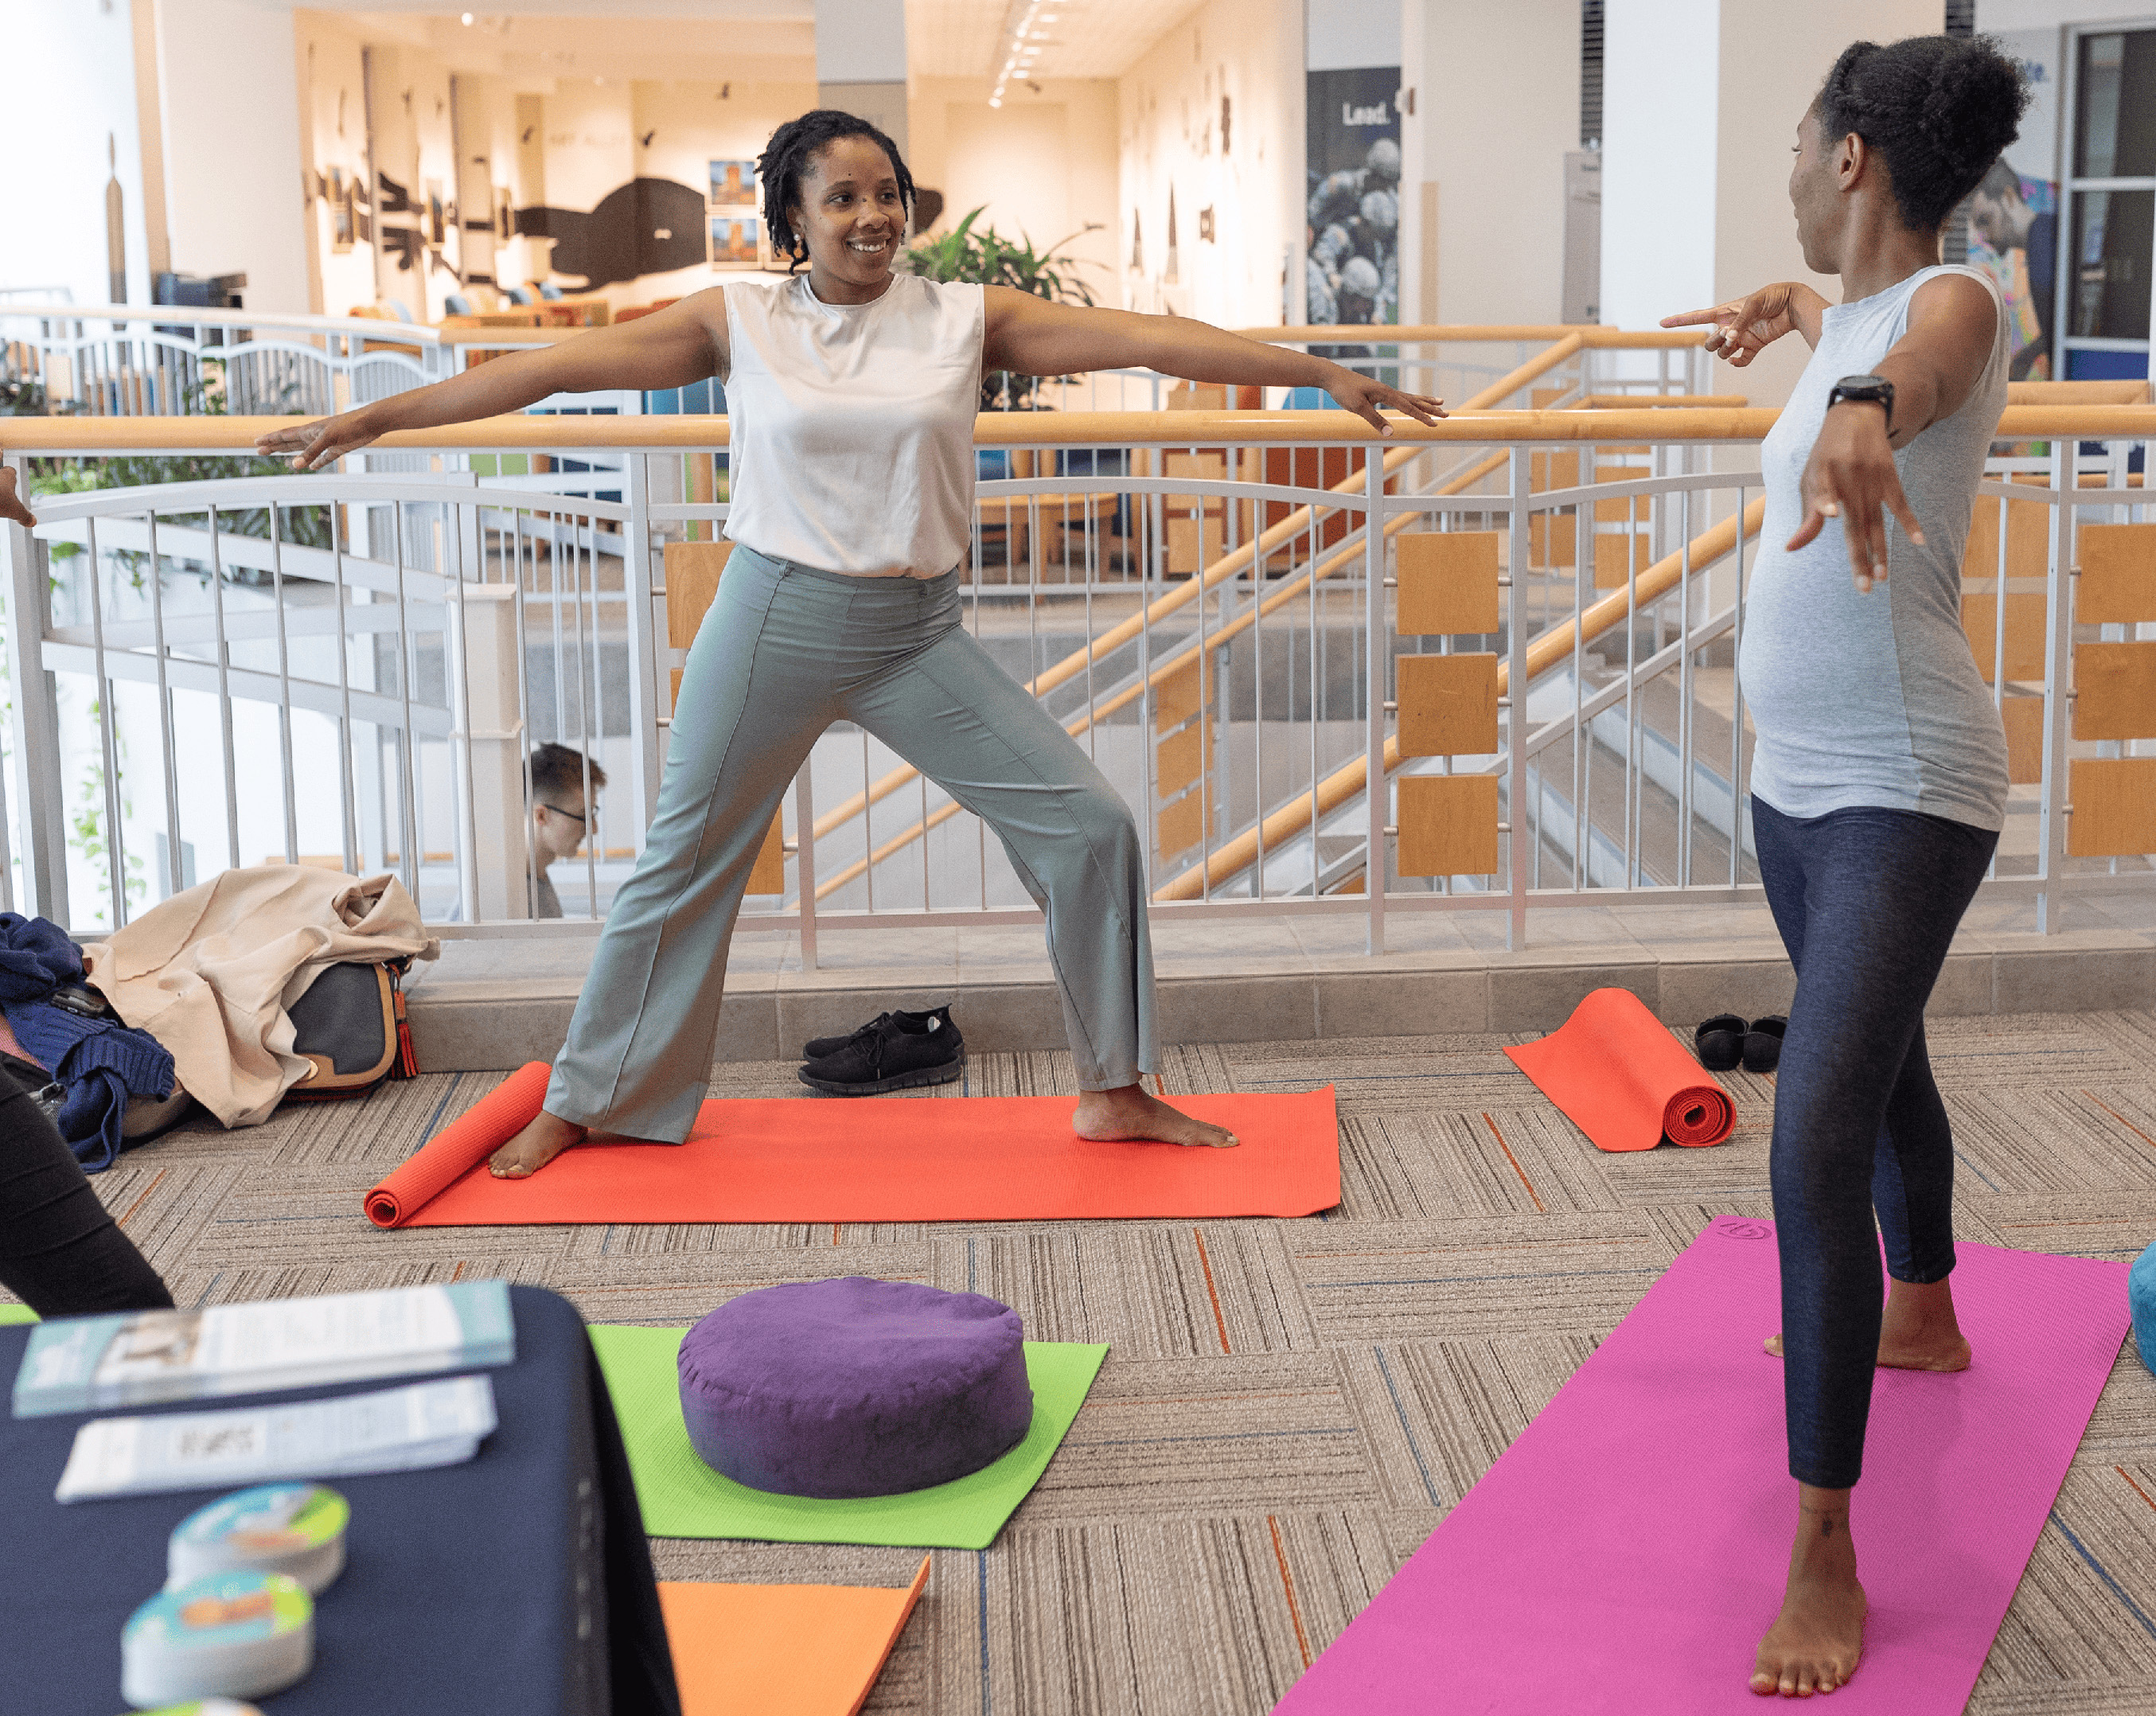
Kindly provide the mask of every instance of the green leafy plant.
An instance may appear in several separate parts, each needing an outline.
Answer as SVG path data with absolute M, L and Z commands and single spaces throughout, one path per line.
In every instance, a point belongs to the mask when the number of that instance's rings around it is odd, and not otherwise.
M 1093 306 L 1097 300 L 1075 270 L 1092 265 L 1065 253 L 1061 248 L 1086 232 L 1100 229 L 1101 223 L 1092 223 L 1045 249 L 1036 249 L 1025 234 L 1014 241 L 977 222 L 985 212 L 985 205 L 975 208 L 947 233 L 916 242 L 906 254 L 906 270 L 928 280 L 1004 285 L 1048 300 Z M 1040 378 L 994 372 L 983 375 L 981 407 L 983 410 L 1034 409 Z
M 69 843 L 101 879 L 105 874 L 108 849 L 105 819 L 107 810 L 105 769 L 101 758 L 93 756 L 78 787 L 78 804 L 69 817 L 71 825 Z M 146 898 L 147 886 L 140 855 L 129 851 L 124 861 L 123 885 L 131 911 Z M 116 756 L 119 763 L 122 819 L 131 815 L 131 804 L 126 796 L 125 741 L 115 728 Z M 109 900 L 97 907 L 90 922 L 96 926 L 105 927 Z M 89 706 L 89 717 L 102 724 L 101 703 L 94 701 Z M 109 881 L 103 891 L 109 896 Z

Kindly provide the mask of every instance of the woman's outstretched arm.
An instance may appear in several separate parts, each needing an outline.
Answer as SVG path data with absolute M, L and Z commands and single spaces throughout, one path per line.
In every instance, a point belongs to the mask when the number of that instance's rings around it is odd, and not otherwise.
M 394 430 L 432 428 L 514 412 L 559 392 L 676 388 L 727 371 L 729 357 L 723 290 L 714 287 L 634 321 L 583 332 L 554 345 L 495 359 L 442 382 L 395 395 L 332 418 L 280 429 L 257 439 L 265 455 L 293 455 L 300 470 L 319 469 Z
M 1379 411 L 1391 408 L 1427 424 L 1445 415 L 1440 399 L 1404 393 L 1329 360 L 1245 338 L 1206 323 L 1182 317 L 1057 304 L 1005 286 L 985 289 L 984 367 L 1025 374 L 1061 375 L 1105 368 L 1147 367 L 1199 383 L 1318 387 L 1383 433 L 1390 433 Z

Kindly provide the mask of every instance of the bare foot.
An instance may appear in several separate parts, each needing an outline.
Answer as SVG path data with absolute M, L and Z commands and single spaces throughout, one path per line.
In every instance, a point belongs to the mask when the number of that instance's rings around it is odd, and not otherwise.
M 589 1129 L 560 1118 L 543 1111 L 489 1158 L 489 1168 L 494 1178 L 521 1179 L 539 1171 L 563 1150 L 583 1141 Z
M 1073 1120 L 1074 1130 L 1082 1138 L 1100 1141 L 1119 1140 L 1160 1142 L 1180 1145 L 1232 1148 L 1240 1141 L 1226 1130 L 1187 1116 L 1147 1092 L 1140 1084 L 1111 1090 L 1082 1092 Z
M 1828 1491 L 1799 1485 L 1799 1511 L 1784 1605 L 1761 1642 L 1749 1688 L 1757 1694 L 1799 1697 L 1830 1693 L 1851 1678 L 1860 1659 L 1868 1602 L 1857 1578 L 1856 1554 L 1849 1530 L 1849 1490 Z
M 1952 1301 L 1950 1277 L 1927 1285 L 1892 1281 L 1883 1313 L 1881 1339 L 1876 1361 L 1879 1366 L 1943 1373 L 1964 1371 L 1970 1366 L 1972 1354 L 1970 1344 L 1960 1331 Z M 1782 1338 L 1778 1334 L 1767 1338 L 1763 1348 L 1771 1356 L 1784 1356 Z

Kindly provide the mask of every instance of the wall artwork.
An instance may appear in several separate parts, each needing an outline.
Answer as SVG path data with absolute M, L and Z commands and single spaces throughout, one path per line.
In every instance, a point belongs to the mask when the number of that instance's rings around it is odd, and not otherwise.
M 756 268 L 761 265 L 759 246 L 760 223 L 752 213 L 742 217 L 713 216 L 710 220 L 711 260 L 715 268 Z
M 325 197 L 330 226 L 331 254 L 348 254 L 353 247 L 356 229 L 354 188 L 341 167 L 333 166 L 327 169 Z
M 516 215 L 513 196 L 510 188 L 505 186 L 495 187 L 495 234 L 498 239 L 505 241 L 516 236 Z
M 715 160 L 709 162 L 710 203 L 712 208 L 754 208 L 757 203 L 756 163 L 750 160 Z
M 1399 321 L 1399 185 L 1401 160 L 1399 116 L 1393 101 L 1401 78 L 1397 66 L 1308 72 L 1306 107 L 1307 221 L 1306 314 L 1312 326 L 1387 324 Z M 1368 355 L 1364 347 L 1312 350 L 1334 357 Z
M 424 214 L 427 244 L 431 249 L 439 252 L 445 244 L 448 223 L 447 213 L 442 183 L 439 180 L 429 179 L 424 182 Z
M 574 290 L 585 293 L 649 275 L 701 265 L 708 259 L 705 193 L 669 180 L 640 177 L 610 192 L 589 212 L 547 207 L 522 208 L 515 212 L 515 230 L 519 235 L 553 240 L 550 269 L 557 275 L 583 277 Z M 735 223 L 746 227 L 751 259 L 754 259 L 756 221 L 752 212 Z M 729 235 L 730 249 L 740 241 Z

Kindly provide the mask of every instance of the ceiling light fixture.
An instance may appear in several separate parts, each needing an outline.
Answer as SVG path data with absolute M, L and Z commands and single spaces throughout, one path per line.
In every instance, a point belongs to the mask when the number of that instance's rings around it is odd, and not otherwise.
M 1047 0 L 1009 0 L 1003 33 L 1006 54 L 988 104 L 999 109 L 1011 79 L 1029 75 L 1046 39 L 1036 27 L 1057 22 L 1061 13 L 1041 9 Z M 1071 0 L 1059 0 L 1059 3 L 1068 6 Z

